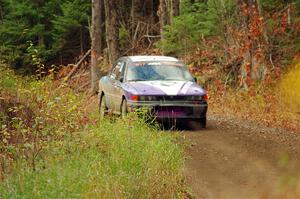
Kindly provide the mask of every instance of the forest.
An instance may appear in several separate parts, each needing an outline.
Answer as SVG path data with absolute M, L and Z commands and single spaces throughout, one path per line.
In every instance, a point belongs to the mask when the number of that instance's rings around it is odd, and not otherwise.
M 196 79 L 198 84 L 204 87 L 208 93 L 209 115 L 213 118 L 223 118 L 230 123 L 232 118 L 299 134 L 300 130 L 300 0 L 91 0 L 0 0 L 0 198 L 83 198 L 193 198 L 183 170 L 187 158 L 185 151 L 188 144 L 180 130 L 170 131 L 161 128 L 155 124 L 150 125 L 144 117 L 129 114 L 129 119 L 110 117 L 103 121 L 99 120 L 97 93 L 99 79 L 107 73 L 119 57 L 134 55 L 164 55 L 178 58 L 185 64 Z M 299 198 L 299 177 L 293 179 L 293 192 L 284 193 L 281 198 Z M 212 120 L 211 124 L 218 126 L 223 119 Z
M 1 46 L 0 50 L 2 59 L 10 63 L 11 67 L 22 70 L 26 73 L 35 72 L 36 64 L 32 59 L 32 55 L 36 55 L 45 65 L 48 70 L 52 66 L 62 66 L 73 62 L 92 47 L 92 52 L 96 57 L 96 61 L 101 56 L 113 63 L 116 58 L 125 55 L 141 54 L 150 53 L 154 49 L 161 54 L 183 57 L 186 62 L 195 64 L 194 71 L 209 66 L 224 73 L 222 80 L 231 83 L 245 88 L 253 81 L 260 81 L 275 70 L 283 69 L 288 65 L 299 50 L 299 1 L 277 1 L 261 0 L 257 1 L 229 0 L 217 0 L 191 1 L 187 0 L 149 1 L 128 1 L 124 0 L 108 1 L 95 1 L 91 2 L 78 0 L 26 1 L 3 0 L 0 5 L 1 23 L 0 35 Z M 97 67 L 100 68 L 100 63 L 96 62 Z

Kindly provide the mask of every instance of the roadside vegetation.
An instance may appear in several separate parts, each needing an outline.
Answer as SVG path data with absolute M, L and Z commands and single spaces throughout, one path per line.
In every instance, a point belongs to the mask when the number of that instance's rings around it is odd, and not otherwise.
M 163 40 L 159 41 L 158 46 L 166 53 L 179 55 L 188 64 L 190 69 L 198 77 L 198 82 L 206 88 L 210 97 L 209 102 L 209 113 L 224 116 L 236 117 L 268 126 L 289 129 L 296 132 L 300 132 L 299 95 L 300 84 L 299 79 L 299 33 L 300 5 L 298 0 L 288 2 L 279 0 L 275 1 L 264 0 L 260 1 L 221 1 L 217 0 L 199 1 L 187 1 L 181 2 L 181 14 L 174 18 L 173 22 L 165 28 Z
M 66 86 L 59 87 L 52 82 L 51 75 L 44 79 L 38 81 L 32 78 L 16 76 L 7 66 L 1 65 L 0 89 L 0 107 L 1 111 L 0 122 L 1 129 L 0 134 L 1 143 L 0 148 L 0 198 L 100 198 L 182 198 L 182 179 L 183 155 L 181 146 L 176 144 L 176 136 L 160 131 L 153 126 L 149 126 L 140 119 L 132 116 L 126 120 L 115 118 L 99 121 L 95 98 L 89 98 L 84 94 L 77 94 Z
M 233 114 L 244 119 L 262 122 L 266 125 L 271 125 L 299 131 L 299 96 L 297 90 L 300 86 L 298 81 L 300 40 L 300 1 L 267 0 L 255 1 L 246 0 L 236 1 L 211 0 L 199 1 L 186 0 L 136 1 L 108 1 L 82 2 L 78 0 L 57 0 L 36 2 L 30 1 L 4 0 L 0 5 L 1 16 L 0 21 L 0 59 L 22 74 L 35 74 L 38 70 L 42 77 L 51 69 L 69 72 L 72 68 L 63 66 L 78 61 L 90 48 L 93 53 L 90 64 L 85 60 L 81 67 L 85 70 L 77 74 L 86 76 L 70 83 L 73 87 L 79 87 L 83 90 L 90 86 L 91 90 L 95 93 L 100 72 L 105 73 L 108 65 L 113 63 L 116 58 L 123 55 L 146 54 L 162 54 L 180 57 L 188 65 L 201 84 L 208 89 L 210 96 L 210 111 L 220 114 Z M 92 75 L 88 76 L 88 69 Z
M 198 79 L 198 83 L 204 86 L 210 96 L 208 114 L 236 117 L 264 125 L 300 132 L 300 62 L 299 58 L 300 44 L 300 0 L 294 0 L 237 0 L 175 0 L 133 1 L 109 0 L 100 1 L 62 0 L 36 1 L 28 0 L 1 0 L 0 5 L 0 185 L 0 198 L 21 197 L 43 198 L 112 196 L 116 198 L 174 198 L 181 196 L 183 184 L 181 170 L 183 166 L 183 156 L 182 147 L 176 144 L 176 137 L 149 126 L 143 121 L 133 116 L 127 120 L 113 119 L 98 121 L 97 100 L 84 92 L 89 87 L 92 94 L 96 93 L 98 79 L 118 57 L 125 55 L 148 54 L 177 56 L 186 64 Z
M 243 91 L 228 87 L 226 87 L 223 83 L 216 81 L 217 85 L 213 86 L 208 85 L 210 97 L 210 113 L 225 116 L 234 116 L 251 122 L 255 122 L 261 125 L 286 129 L 296 132 L 300 132 L 300 95 L 299 97 L 300 89 L 300 72 L 299 61 L 295 61 L 290 70 L 281 76 L 276 78 L 272 77 L 262 84 L 258 85 L 254 85 L 249 88 L 249 90 Z

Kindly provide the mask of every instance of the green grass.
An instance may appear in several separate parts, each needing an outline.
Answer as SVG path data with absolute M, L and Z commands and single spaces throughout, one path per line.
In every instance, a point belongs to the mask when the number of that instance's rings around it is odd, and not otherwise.
M 19 163 L 14 170 L 0 186 L 0 198 L 80 198 L 84 197 L 89 198 L 179 198 L 180 196 L 182 175 L 181 170 L 183 163 L 181 147 L 175 144 L 174 136 L 161 132 L 138 121 L 127 120 L 127 121 L 118 120 L 114 122 L 105 121 L 89 127 L 83 131 L 70 136 L 63 141 L 52 142 L 48 147 L 47 151 L 43 153 L 43 159 L 38 160 L 38 165 L 36 171 L 26 167 L 26 163 Z
M 0 67 L 1 71 L 11 75 L 4 77 L 0 77 L 0 82 L 6 85 L 5 90 L 0 91 L 0 97 L 3 98 L 2 103 L 15 102 L 15 98 L 18 97 L 18 104 L 14 107 L 15 115 L 12 120 L 3 120 L 5 128 L 0 129 L 0 198 L 183 198 L 182 172 L 183 164 L 183 147 L 177 144 L 177 136 L 160 130 L 153 126 L 149 126 L 140 118 L 133 115 L 125 120 L 117 118 L 98 121 L 97 104 L 92 104 L 84 94 L 77 94 L 66 87 L 56 88 L 50 79 L 39 81 L 17 77 L 7 69 Z M 24 114 L 18 106 L 25 107 L 33 112 L 32 125 L 25 125 Z M 14 82 L 16 86 L 12 88 L 10 82 Z M 10 76 L 14 81 L 9 80 Z

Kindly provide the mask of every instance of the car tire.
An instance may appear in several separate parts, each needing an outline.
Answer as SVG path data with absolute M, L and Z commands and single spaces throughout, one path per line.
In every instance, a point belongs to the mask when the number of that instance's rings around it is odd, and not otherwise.
M 201 128 L 206 128 L 206 126 L 207 120 L 205 116 L 204 118 L 200 118 L 199 120 Z
M 121 117 L 124 118 L 127 116 L 128 112 L 127 100 L 125 99 L 123 99 L 121 106 Z
M 107 113 L 108 108 L 107 107 L 105 97 L 106 96 L 102 95 L 99 101 L 99 109 L 100 119 L 103 119 Z

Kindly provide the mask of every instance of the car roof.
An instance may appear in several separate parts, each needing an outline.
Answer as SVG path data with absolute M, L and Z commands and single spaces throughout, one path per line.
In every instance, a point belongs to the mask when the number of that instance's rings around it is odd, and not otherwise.
M 128 58 L 129 58 L 131 62 L 139 62 L 156 61 L 167 61 L 178 62 L 179 60 L 173 57 L 165 56 L 128 56 Z

